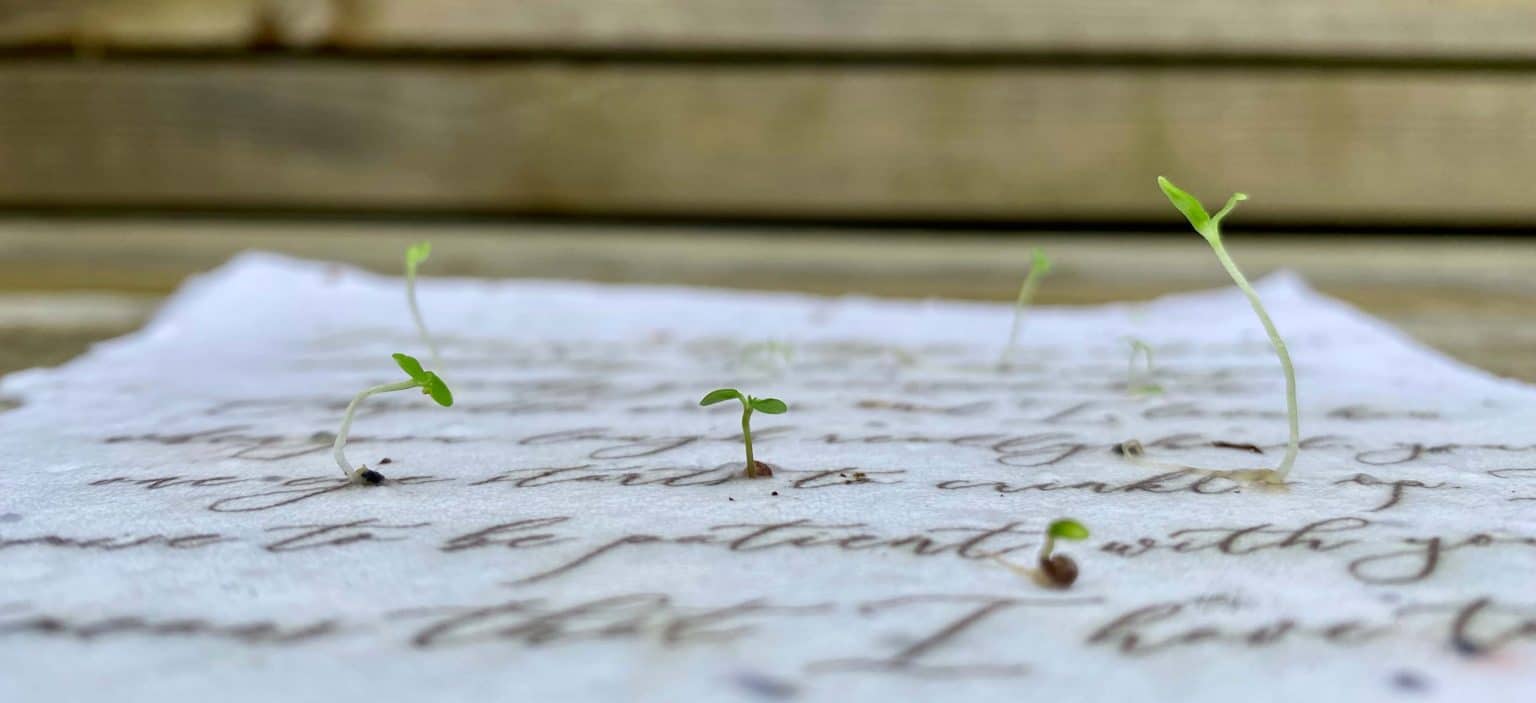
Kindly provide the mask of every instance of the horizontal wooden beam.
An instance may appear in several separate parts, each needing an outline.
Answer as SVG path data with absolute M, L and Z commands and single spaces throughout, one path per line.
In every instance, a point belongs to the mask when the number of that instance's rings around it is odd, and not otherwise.
M 593 62 L 140 62 L 93 64 L 29 60 L 0 65 L 0 206 L 254 207 L 756 217 L 1165 220 L 1173 214 L 1153 183 L 1163 173 L 1212 202 L 1239 188 L 1252 196 L 1235 217 L 1236 222 L 1354 221 L 1456 224 L 1536 221 L 1531 173 L 1536 153 L 1536 74 L 1272 70 L 1241 72 L 1178 67 L 1115 68 L 690 65 Z
M 633 0 L 433 0 L 0 0 L 0 46 L 60 46 L 141 49 L 240 49 L 253 46 L 324 47 L 361 50 L 756 51 L 777 52 L 1121 53 L 1485 59 L 1536 59 L 1536 6 L 1525 0 L 1184 0 Z

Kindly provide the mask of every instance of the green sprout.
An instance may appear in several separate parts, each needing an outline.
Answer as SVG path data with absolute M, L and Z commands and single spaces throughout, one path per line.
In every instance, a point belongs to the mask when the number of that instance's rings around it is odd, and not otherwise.
M 1079 568 L 1070 556 L 1053 554 L 1057 539 L 1080 541 L 1090 537 L 1088 529 L 1078 521 L 1067 517 L 1052 521 L 1047 527 L 1039 556 L 1037 569 L 1028 569 L 1009 562 L 999 557 L 993 557 L 1002 565 L 1019 574 L 1031 578 L 1040 585 L 1055 588 L 1068 588 L 1075 582 L 1079 574 Z
M 1032 253 L 1032 262 L 1028 273 L 1020 288 L 1016 302 L 1008 342 L 999 358 L 998 367 L 1006 369 L 1015 349 L 1025 309 L 1029 306 L 1043 277 L 1050 272 L 1052 264 L 1041 248 L 1033 248 Z
M 1089 537 L 1089 530 L 1078 521 L 1070 518 L 1062 518 L 1051 522 L 1047 528 L 1038 561 L 1040 572 L 1049 583 L 1058 588 L 1066 588 L 1071 586 L 1077 578 L 1079 570 L 1074 560 L 1066 555 L 1053 555 L 1056 539 L 1063 539 L 1081 541 Z
M 750 417 L 755 410 L 770 414 L 781 414 L 787 411 L 787 405 L 781 400 L 774 398 L 758 398 L 746 395 L 733 388 L 721 388 L 708 393 L 699 402 L 699 406 L 707 406 L 733 399 L 739 400 L 743 408 L 741 423 L 746 456 L 746 466 L 745 473 L 748 478 L 768 477 L 772 475 L 772 470 L 768 464 L 754 460 L 750 426 Z
M 431 246 L 430 241 L 422 241 L 411 245 L 407 250 L 405 256 L 405 273 L 407 300 L 413 320 L 419 334 L 429 351 L 433 367 L 441 367 L 438 348 L 429 333 L 418 305 L 415 292 L 415 283 L 418 266 L 430 258 Z
M 386 479 L 383 475 L 363 465 L 353 468 L 345 456 L 344 449 L 355 413 L 361 401 L 370 396 L 382 393 L 420 388 L 422 393 L 429 396 L 441 406 L 447 407 L 453 405 L 453 397 L 447 385 L 435 372 L 425 371 L 417 359 L 401 353 L 391 355 L 399 367 L 409 376 L 409 380 L 375 386 L 359 392 L 348 405 L 333 446 L 333 457 L 343 472 L 354 483 L 380 484 Z
M 789 343 L 776 340 L 766 340 L 746 345 L 739 352 L 739 363 L 746 366 L 755 366 L 774 371 L 778 371 L 788 367 L 793 363 L 794 355 L 794 347 Z
M 1154 376 L 1153 351 L 1151 347 L 1140 339 L 1130 339 L 1131 352 L 1128 364 L 1127 377 L 1127 390 L 1130 395 L 1134 396 L 1157 395 L 1163 393 L 1163 388 L 1152 380 Z M 1139 355 L 1144 357 L 1145 361 L 1144 372 L 1138 378 L 1136 361 Z
M 1196 469 L 1203 472 L 1243 480 L 1255 480 L 1272 484 L 1284 484 L 1299 451 L 1299 426 L 1294 369 L 1285 344 L 1255 291 L 1224 248 L 1219 227 L 1221 220 L 1234 209 L 1237 203 L 1248 198 L 1244 193 L 1235 193 L 1215 215 L 1209 215 L 1197 199 L 1160 176 L 1157 182 L 1168 199 L 1188 220 L 1193 227 L 1210 245 L 1219 261 L 1238 287 L 1244 294 L 1264 328 L 1279 360 L 1285 377 L 1289 435 L 1285 456 L 1277 467 L 1270 469 L 1217 470 Z M 1139 442 L 1132 440 L 1117 446 L 1119 453 L 1135 462 L 1142 459 L 1142 449 Z M 1141 461 L 1163 468 L 1168 465 Z

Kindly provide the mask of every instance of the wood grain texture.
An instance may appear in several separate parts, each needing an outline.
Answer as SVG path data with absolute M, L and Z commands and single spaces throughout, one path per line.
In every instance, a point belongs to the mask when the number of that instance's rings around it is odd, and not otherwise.
M 243 0 L 0 0 L 0 46 L 75 45 L 129 48 L 242 48 L 260 43 L 372 50 L 415 49 L 665 51 L 1052 53 L 1120 53 L 1503 59 L 1536 57 L 1536 5 L 1522 0 L 1180 0 L 686 0 Z
M 1038 297 L 1043 304 L 1083 304 L 1146 299 L 1167 293 L 1231 285 L 1199 237 L 1054 235 L 998 236 L 792 229 L 663 228 L 357 223 L 282 223 L 229 220 L 139 220 L 121 221 L 0 219 L 0 339 L 16 359 L 58 357 L 58 345 L 89 339 L 72 320 L 86 319 L 100 326 L 100 337 L 122 333 L 125 320 L 144 307 L 145 296 L 165 294 L 194 272 L 214 268 L 241 250 L 253 248 L 355 264 L 386 273 L 398 273 L 404 249 L 411 242 L 431 237 L 435 248 L 426 275 L 565 278 L 616 282 L 695 285 L 914 298 L 937 297 L 1010 300 L 1036 245 L 1048 250 L 1057 266 Z M 1321 290 L 1381 316 L 1442 351 L 1496 373 L 1536 382 L 1536 328 L 1528 323 L 1536 302 L 1536 246 L 1524 242 L 1474 238 L 1280 237 L 1234 230 L 1228 234 L 1228 248 L 1253 278 L 1284 267 L 1299 272 Z M 84 304 L 80 288 L 123 298 L 119 305 Z
M 336 29 L 336 4 L 327 0 L 0 0 L 0 47 L 68 47 L 87 53 L 110 49 L 138 49 L 184 51 L 236 51 L 259 47 L 307 48 L 326 41 Z
M 346 46 L 453 47 L 740 49 L 774 50 L 1010 52 L 1333 55 L 1499 57 L 1536 57 L 1536 6 L 1521 0 L 1184 0 L 648 0 L 539 0 L 511 3 L 494 0 L 450 0 L 428 4 L 412 0 L 359 0 L 341 3 L 337 41 Z
M 1152 182 L 1161 173 L 1212 201 L 1237 188 L 1252 194 L 1237 221 L 1515 222 L 1535 219 L 1536 74 L 1273 70 L 1237 72 L 1178 67 L 1116 68 L 733 65 L 574 63 L 137 62 L 95 65 L 42 61 L 0 64 L 0 205 L 75 204 L 458 210 L 528 213 L 1011 219 L 1167 218 L 1171 213 Z

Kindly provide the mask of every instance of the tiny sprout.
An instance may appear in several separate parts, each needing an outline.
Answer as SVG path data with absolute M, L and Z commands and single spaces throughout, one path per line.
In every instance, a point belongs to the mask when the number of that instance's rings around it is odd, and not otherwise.
M 1032 262 L 1028 273 L 1020 288 L 1016 302 L 1007 345 L 1000 356 L 998 364 L 1000 368 L 1007 368 L 1015 349 L 1023 315 L 1032 300 L 1042 278 L 1051 271 L 1052 264 L 1041 248 L 1033 248 L 1032 253 Z
M 430 241 L 422 241 L 411 245 L 407 250 L 405 256 L 405 267 L 406 289 L 409 308 L 415 325 L 419 334 L 427 348 L 434 368 L 441 367 L 438 349 L 428 331 L 418 305 L 415 293 L 415 283 L 418 266 L 430 258 L 431 246 Z
M 746 456 L 746 467 L 745 471 L 747 478 L 767 477 L 772 475 L 772 468 L 768 464 L 754 460 L 750 426 L 750 417 L 755 410 L 770 414 L 781 414 L 787 411 L 787 406 L 783 401 L 773 398 L 758 398 L 746 395 L 735 389 L 723 388 L 709 392 L 699 402 L 699 406 L 707 406 L 732 399 L 739 400 L 743 408 L 741 424 Z
M 343 472 L 355 483 L 379 484 L 385 480 L 384 476 L 364 465 L 353 468 L 346 458 L 344 449 L 356 410 L 363 399 L 376 394 L 418 388 L 441 406 L 447 407 L 453 405 L 453 397 L 447 385 L 435 372 L 425 371 L 416 359 L 404 354 L 396 353 L 392 356 L 399 367 L 409 376 L 410 380 L 371 387 L 358 393 L 348 405 L 333 446 L 333 457 Z
M 749 344 L 741 348 L 739 355 L 740 364 L 746 366 L 756 366 L 773 371 L 778 371 L 788 367 L 793 363 L 794 349 L 790 343 L 774 340 L 766 340 Z
M 1265 330 L 1281 365 L 1285 379 L 1289 435 L 1285 456 L 1276 468 L 1227 470 L 1195 469 L 1204 473 L 1242 480 L 1253 480 L 1273 484 L 1284 484 L 1299 452 L 1299 426 L 1294 369 L 1286 346 L 1252 286 L 1225 250 L 1221 238 L 1219 222 L 1247 197 L 1244 193 L 1235 193 L 1217 213 L 1209 215 L 1197 199 L 1160 176 L 1157 181 L 1168 200 L 1184 215 L 1195 230 L 1208 242 L 1222 266 L 1245 296 Z M 1161 467 L 1167 465 L 1143 460 L 1140 442 L 1131 440 L 1116 447 L 1118 453 L 1133 461 Z M 1187 470 L 1195 467 L 1179 467 Z
M 1049 584 L 1058 588 L 1066 588 L 1071 586 L 1077 578 L 1079 570 L 1074 560 L 1065 555 L 1053 555 L 1056 538 L 1079 541 L 1089 538 L 1089 530 L 1078 521 L 1068 518 L 1054 520 L 1047 528 L 1038 561 L 1040 573 Z
M 1153 357 L 1153 349 L 1139 338 L 1130 340 L 1131 350 L 1127 373 L 1127 390 L 1130 395 L 1134 396 L 1157 395 L 1163 393 L 1163 388 L 1152 380 L 1154 376 Z M 1138 378 L 1136 361 L 1139 355 L 1144 356 L 1145 362 L 1144 372 Z
M 1030 569 L 1016 565 L 998 556 L 994 556 L 994 560 L 1019 575 L 1029 577 L 1041 586 L 1062 589 L 1070 587 L 1076 580 L 1079 574 L 1079 570 L 1074 560 L 1067 556 L 1053 554 L 1056 539 L 1080 541 L 1089 537 L 1089 530 L 1078 521 L 1068 518 L 1062 518 L 1051 522 L 1047 527 L 1038 560 L 1038 568 Z

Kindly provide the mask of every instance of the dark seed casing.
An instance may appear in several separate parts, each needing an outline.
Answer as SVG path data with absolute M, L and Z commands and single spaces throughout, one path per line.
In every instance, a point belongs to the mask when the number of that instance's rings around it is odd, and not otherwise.
M 1053 586 L 1060 588 L 1066 588 L 1072 585 L 1077 579 L 1079 570 L 1074 560 L 1065 555 L 1054 555 L 1047 559 L 1041 559 L 1039 563 L 1039 569 Z

